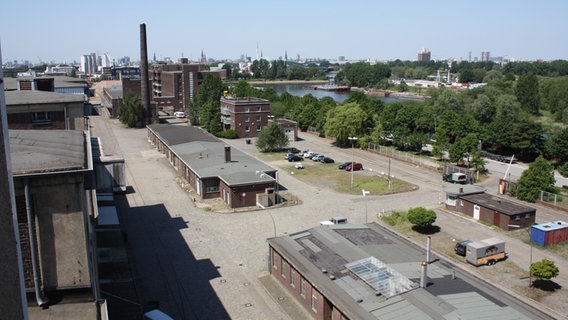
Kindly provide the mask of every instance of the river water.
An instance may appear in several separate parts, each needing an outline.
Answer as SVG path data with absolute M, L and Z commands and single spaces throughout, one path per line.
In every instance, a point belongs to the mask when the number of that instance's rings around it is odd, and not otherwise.
M 341 104 L 349 97 L 350 93 L 348 92 L 341 92 L 322 90 L 315 90 L 310 87 L 316 85 L 322 85 L 326 83 L 272 83 L 260 84 L 254 84 L 253 87 L 259 87 L 272 88 L 279 94 L 287 92 L 294 96 L 298 96 L 302 97 L 307 94 L 310 94 L 315 97 L 319 99 L 328 96 L 332 98 L 337 102 Z M 403 101 L 396 98 L 392 98 L 376 97 L 386 103 L 396 101 Z

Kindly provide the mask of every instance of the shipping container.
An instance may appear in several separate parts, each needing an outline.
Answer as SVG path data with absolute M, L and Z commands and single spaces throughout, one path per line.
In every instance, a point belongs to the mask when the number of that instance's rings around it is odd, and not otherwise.
M 531 226 L 531 231 L 531 235 L 530 233 L 531 242 L 544 247 L 549 245 L 556 244 L 563 242 L 568 240 L 568 223 L 561 221 L 554 221 Z

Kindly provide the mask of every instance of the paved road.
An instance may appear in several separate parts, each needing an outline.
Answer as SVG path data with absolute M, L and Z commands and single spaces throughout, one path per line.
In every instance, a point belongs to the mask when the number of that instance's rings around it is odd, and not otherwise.
M 202 210 L 192 200 L 192 195 L 183 191 L 176 180 L 176 173 L 167 160 L 148 143 L 145 129 L 125 129 L 115 120 L 107 120 L 102 117 L 92 117 L 93 134 L 100 137 L 109 153 L 122 155 L 126 162 L 126 178 L 133 191 L 119 200 L 121 222 L 125 224 L 134 259 L 135 271 L 141 301 L 160 301 L 161 309 L 178 319 L 228 319 L 297 319 L 303 316 L 301 309 L 293 316 L 289 316 L 285 298 L 281 300 L 272 298 L 266 291 L 266 238 L 299 231 L 310 228 L 334 215 L 344 215 L 354 222 L 365 222 L 365 203 L 362 196 L 345 195 L 298 180 L 288 172 L 280 172 L 278 181 L 296 195 L 301 196 L 302 204 L 261 211 L 225 213 L 213 213 Z M 419 188 L 414 192 L 384 196 L 367 196 L 368 217 L 372 218 L 381 211 L 404 210 L 419 206 L 435 209 L 443 199 L 440 175 L 394 160 L 391 163 L 391 174 L 417 184 Z M 329 140 L 302 134 L 303 140 L 294 144 L 298 148 L 324 152 L 338 161 L 348 161 L 354 157 L 376 172 L 388 171 L 388 160 L 365 151 L 335 148 Z M 456 229 L 460 237 L 477 239 L 483 234 L 493 235 L 496 231 L 479 224 L 464 223 L 464 218 L 442 212 L 437 223 L 444 229 L 452 229 L 458 224 L 464 226 Z M 514 262 L 528 268 L 526 256 L 527 245 L 515 239 L 506 239 Z M 245 144 L 244 140 L 229 140 L 228 143 L 246 152 L 254 152 L 254 146 Z M 560 266 L 561 275 L 568 273 L 568 268 L 565 259 Z M 534 250 L 534 261 L 548 253 Z M 568 287 L 565 276 L 558 281 L 564 288 Z

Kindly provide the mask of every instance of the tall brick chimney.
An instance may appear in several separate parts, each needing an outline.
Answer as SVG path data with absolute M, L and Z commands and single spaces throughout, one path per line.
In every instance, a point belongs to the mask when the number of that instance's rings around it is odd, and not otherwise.
M 145 111 L 145 116 L 142 122 L 143 127 L 147 124 L 151 124 L 153 121 L 153 116 L 152 107 L 150 101 L 149 72 L 148 63 L 147 45 L 146 34 L 146 25 L 141 23 L 140 28 L 140 61 L 141 83 L 141 91 L 142 101 L 141 101 Z

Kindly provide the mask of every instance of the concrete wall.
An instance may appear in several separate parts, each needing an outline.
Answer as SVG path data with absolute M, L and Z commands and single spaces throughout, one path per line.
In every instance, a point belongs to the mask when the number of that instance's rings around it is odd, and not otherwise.
M 79 102 L 77 103 L 55 104 L 46 104 L 26 105 L 10 106 L 8 109 L 8 129 L 58 129 L 83 130 L 83 127 L 75 128 L 76 119 L 82 119 L 84 115 L 84 103 Z M 42 122 L 32 122 L 32 114 L 36 112 L 49 112 L 50 117 L 50 121 Z
M 92 281 L 89 267 L 90 263 L 88 256 L 87 216 L 86 201 L 82 172 L 68 175 L 48 176 L 30 179 L 30 187 L 33 209 L 36 219 L 36 231 L 38 242 L 38 250 L 41 267 L 42 281 L 43 286 L 46 291 L 91 287 Z M 24 195 L 24 187 L 23 180 L 15 177 L 15 185 L 16 195 L 20 197 Z M 30 276 L 31 263 L 24 266 L 26 277 Z M 33 283 L 30 279 L 26 278 L 26 284 Z M 25 208 L 18 207 L 18 213 L 23 209 L 25 215 Z M 27 221 L 19 221 L 19 224 L 27 224 Z M 27 229 L 27 226 L 19 226 L 23 229 Z

